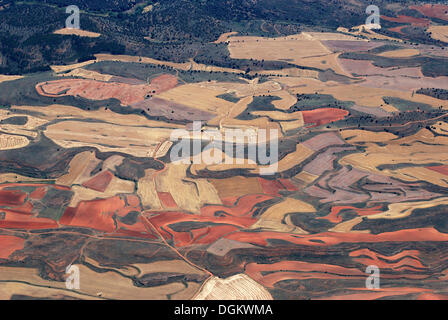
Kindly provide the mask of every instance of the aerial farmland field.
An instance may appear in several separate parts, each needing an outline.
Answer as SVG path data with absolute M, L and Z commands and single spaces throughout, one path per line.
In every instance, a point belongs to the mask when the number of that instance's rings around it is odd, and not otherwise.
M 448 300 L 448 4 L 428 1 L 379 1 L 380 14 L 365 13 L 370 1 L 186 1 L 106 0 L 74 1 L 51 0 L 39 2 L 0 0 L 0 299 L 161 300 L 333 300 L 416 299 Z M 379 19 L 372 27 L 368 19 Z

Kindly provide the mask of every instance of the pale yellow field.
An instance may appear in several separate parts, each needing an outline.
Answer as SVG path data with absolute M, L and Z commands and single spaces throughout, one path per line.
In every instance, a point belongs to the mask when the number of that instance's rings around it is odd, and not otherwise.
M 380 213 L 367 216 L 367 219 L 398 219 L 407 217 L 411 215 L 414 210 L 419 209 L 429 208 L 441 205 L 448 205 L 448 197 L 425 201 L 411 202 L 407 202 L 393 203 L 388 205 L 388 210 Z
M 241 59 L 272 60 L 286 61 L 293 63 L 300 64 L 301 60 L 306 57 L 322 56 L 323 55 L 331 54 L 332 52 L 325 47 L 321 42 L 308 35 L 300 34 L 276 38 L 252 37 L 248 36 L 240 37 L 238 36 L 230 38 L 228 47 L 232 58 Z
M 54 34 L 67 35 L 74 35 L 82 37 L 86 37 L 95 38 L 99 37 L 102 35 L 100 33 L 92 32 L 84 30 L 78 29 L 74 29 L 65 28 L 54 31 Z
M 293 80 L 290 78 L 285 81 L 281 78 L 275 80 L 279 82 L 291 83 L 292 82 L 296 85 L 288 90 L 292 93 L 311 94 L 315 93 L 328 94 L 339 100 L 346 101 L 354 101 L 357 105 L 371 107 L 379 107 L 385 104 L 382 97 L 389 96 L 400 98 L 406 100 L 428 104 L 437 108 L 441 106 L 444 108 L 448 108 L 448 102 L 443 100 L 436 99 L 431 97 L 419 94 L 412 94 L 412 92 L 405 92 L 386 89 L 365 87 L 358 84 L 340 84 L 332 81 L 324 82 L 326 83 L 314 79 L 296 78 Z
M 172 196 L 178 206 L 183 210 L 197 214 L 200 213 L 200 208 L 207 204 L 221 204 L 221 201 L 214 186 L 205 179 L 195 179 L 194 181 L 190 179 L 186 179 L 186 171 L 189 165 L 183 164 L 168 164 L 166 170 L 156 175 L 155 184 L 156 190 L 159 192 L 169 192 Z M 188 197 L 184 196 L 188 194 Z
M 112 75 L 102 74 L 98 72 L 84 69 L 82 68 L 78 68 L 66 73 L 60 74 L 57 76 L 68 77 L 80 77 L 86 79 L 90 79 L 100 81 L 108 81 L 113 77 Z
M 68 65 L 57 65 L 51 66 L 51 68 L 54 72 L 59 73 L 64 72 L 75 69 L 83 67 L 91 64 L 95 62 L 95 60 L 90 60 L 84 62 Z
M 6 150 L 17 149 L 22 148 L 28 145 L 31 142 L 25 137 L 21 136 L 17 136 L 6 134 L 0 134 L 0 150 Z
M 11 81 L 23 78 L 23 76 L 4 75 L 0 75 L 0 83 L 8 81 Z
M 419 50 L 413 49 L 400 49 L 402 50 L 397 50 L 387 51 L 380 54 L 379 55 L 379 56 L 395 58 L 403 58 L 415 56 L 420 54 Z
M 225 114 L 233 105 L 233 103 L 216 97 L 216 96 L 224 93 L 224 90 L 211 89 L 202 87 L 194 84 L 185 84 L 159 94 L 158 97 L 194 108 L 218 114 Z
M 384 40 L 402 42 L 404 41 L 400 39 L 387 36 L 377 33 L 375 31 L 368 28 L 364 25 L 359 25 L 361 26 L 356 26 L 352 28 L 353 32 L 348 29 L 343 27 L 336 28 L 338 32 L 347 33 L 356 36 L 363 36 L 369 39 Z

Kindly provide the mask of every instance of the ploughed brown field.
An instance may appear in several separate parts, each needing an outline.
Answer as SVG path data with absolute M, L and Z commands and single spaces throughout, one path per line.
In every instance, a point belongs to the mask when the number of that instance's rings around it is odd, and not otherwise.
M 0 298 L 152 299 L 448 299 L 448 101 L 440 92 L 448 91 L 448 76 L 440 73 L 447 58 L 445 51 L 396 41 L 354 28 L 345 32 L 307 32 L 273 38 L 241 35 L 234 31 L 223 34 L 214 44 L 227 44 L 231 58 L 289 62 L 288 69 L 245 71 L 192 63 L 178 63 L 131 56 L 98 55 L 94 60 L 70 66 L 55 66 L 31 86 L 26 77 L 0 76 L 0 86 L 10 84 L 29 98 L 0 111 Z M 200 120 L 202 133 L 212 130 L 223 133 L 229 129 L 278 131 L 278 167 L 270 176 L 262 173 L 268 166 L 257 159 L 242 159 L 215 149 L 223 163 L 177 163 L 170 157 L 179 142 L 170 138 L 179 129 L 190 137 L 194 120 Z M 383 18 L 396 24 L 394 36 L 400 36 L 399 24 L 431 29 L 435 38 L 446 41 L 446 28 L 439 25 L 445 5 L 411 7 L 423 16 L 419 18 L 403 15 Z M 80 289 L 66 289 L 66 267 L 74 265 L 80 267 Z M 165 72 L 143 78 L 129 76 L 128 68 L 163 67 Z M 379 267 L 381 288 L 366 288 L 367 266 Z M 124 74 L 99 72 L 99 65 L 112 62 L 119 65 Z M 215 80 L 187 81 L 184 73 L 221 76 Z M 183 160 L 193 160 L 210 152 L 203 145 L 197 154 L 183 156 Z M 217 141 L 235 144 L 224 137 Z M 248 149 L 248 139 L 241 144 Z M 425 64 L 430 60 L 441 65 Z

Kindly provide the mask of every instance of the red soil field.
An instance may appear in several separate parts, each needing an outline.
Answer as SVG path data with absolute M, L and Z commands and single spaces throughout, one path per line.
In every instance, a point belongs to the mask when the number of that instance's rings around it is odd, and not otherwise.
M 396 18 L 394 17 L 381 16 L 382 19 L 393 22 L 402 23 L 410 23 L 415 26 L 429 26 L 431 22 L 428 19 L 418 18 L 402 15 L 398 15 Z
M 246 228 L 252 225 L 256 220 L 251 218 L 235 217 L 207 217 L 188 214 L 181 212 L 160 212 L 159 214 L 152 212 L 152 216 L 148 217 L 148 219 L 151 223 L 165 239 L 172 239 L 175 246 L 183 247 L 184 246 L 188 246 L 194 243 L 209 244 L 230 233 L 238 230 L 241 228 Z M 181 223 L 182 222 L 199 222 L 212 223 L 216 225 L 185 231 L 186 232 L 177 232 L 172 229 L 170 225 Z
M 395 255 L 389 256 L 382 255 L 368 249 L 362 249 L 351 252 L 349 255 L 352 257 L 358 257 L 353 260 L 367 266 L 370 265 L 375 265 L 382 269 L 386 269 L 387 268 L 399 271 L 419 271 L 427 268 L 420 261 L 419 257 L 418 259 L 419 252 L 415 250 L 405 250 Z
M 165 208 L 178 208 L 178 207 L 174 199 L 170 193 L 168 192 L 157 192 L 158 196 L 162 203 Z
M 7 259 L 11 254 L 17 250 L 23 249 L 23 247 L 25 240 L 21 238 L 13 236 L 4 235 L 0 235 L 0 244 L 1 242 L 0 251 L 0 259 Z
M 426 5 L 416 6 L 410 6 L 410 8 L 418 11 L 424 15 L 429 17 L 436 18 L 448 21 L 448 15 L 445 13 L 448 11 L 448 7 L 447 5 L 437 4 L 432 5 L 430 4 L 424 4 Z
M 441 165 L 443 166 L 437 166 L 425 167 L 428 169 L 435 171 L 444 175 L 448 175 L 448 166 Z
M 94 177 L 88 181 L 82 184 L 82 186 L 83 186 L 90 189 L 101 192 L 105 192 L 105 191 L 109 185 L 114 175 L 111 172 L 107 170 L 98 174 Z
M 315 127 L 326 124 L 336 121 L 344 119 L 344 117 L 348 115 L 349 112 L 345 110 L 333 108 L 322 108 L 318 109 L 306 111 L 302 111 L 303 116 L 305 124 L 314 124 L 310 127 Z
M 23 229 L 28 230 L 57 228 L 58 224 L 53 220 L 46 218 L 39 218 L 34 216 L 29 213 L 20 212 L 6 209 L 1 209 L 1 211 L 5 213 L 4 219 L 0 220 L 0 228 L 15 229 Z
M 147 232 L 141 221 L 137 221 L 134 225 L 126 225 L 117 220 L 117 227 L 115 227 L 115 222 L 113 216 L 122 217 L 126 216 L 131 211 L 141 212 L 141 209 L 139 205 L 135 200 L 136 196 L 126 196 L 124 197 L 116 196 L 111 198 L 81 202 L 76 208 L 69 207 L 59 221 L 61 225 L 73 226 L 90 228 L 110 233 L 115 232 L 123 232 L 119 229 L 125 229 L 125 232 L 134 231 L 140 233 L 140 236 Z

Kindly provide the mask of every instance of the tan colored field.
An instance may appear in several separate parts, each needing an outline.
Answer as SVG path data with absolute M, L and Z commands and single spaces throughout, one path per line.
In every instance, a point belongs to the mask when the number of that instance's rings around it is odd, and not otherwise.
M 377 132 L 362 130 L 344 130 L 340 132 L 341 137 L 349 143 L 353 144 L 354 143 L 377 142 L 384 142 L 392 140 L 398 137 L 392 133 L 384 132 Z
M 282 99 L 280 100 L 276 100 L 271 103 L 278 109 L 283 110 L 287 110 L 296 103 L 297 103 L 297 98 L 296 96 L 291 94 L 287 91 L 285 90 L 281 90 L 283 91 L 276 92 L 271 95 L 275 96 Z
M 38 134 L 37 132 L 37 128 L 47 123 L 47 121 L 36 117 L 27 115 L 19 114 L 12 114 L 12 108 L 8 110 L 0 110 L 0 121 L 2 121 L 12 117 L 17 116 L 26 117 L 27 119 L 25 124 L 15 125 L 17 124 L 1 124 L 0 126 L 2 132 L 15 135 L 23 135 L 29 137 L 36 138 Z
M 20 296 L 29 297 L 33 299 L 37 299 L 36 298 L 44 300 L 48 299 L 51 300 L 74 299 L 79 300 L 101 300 L 102 298 L 98 297 L 94 297 L 62 288 L 55 288 L 50 286 L 44 287 L 37 286 L 32 284 L 26 284 L 19 281 L 14 282 L 4 282 L 0 283 L 0 300 L 11 300 L 15 296 Z
M 200 292 L 194 297 L 194 300 L 271 300 L 273 299 L 269 292 L 261 285 L 245 274 L 238 274 L 226 279 L 221 279 L 217 277 L 213 277 L 208 280 L 202 288 Z
M 13 173 L 3 173 L 5 174 L 0 174 L 0 184 L 7 183 L 26 182 L 37 182 L 50 183 L 55 180 L 49 179 L 40 179 L 28 177 L 21 175 Z
M 82 68 L 77 68 L 67 73 L 59 74 L 59 76 L 66 77 L 80 77 L 86 79 L 90 79 L 100 81 L 108 81 L 114 76 L 110 75 L 102 74 L 98 72 L 84 69 Z
M 236 176 L 226 179 L 209 179 L 217 191 L 221 199 L 224 198 L 238 197 L 242 195 L 249 194 L 263 193 L 263 190 L 257 179 L 258 178 L 248 178 L 240 176 Z
M 420 54 L 419 50 L 413 49 L 400 49 L 402 50 L 397 50 L 387 51 L 380 54 L 378 55 L 380 56 L 394 58 L 403 58 L 415 56 Z
M 58 178 L 56 181 L 57 184 L 65 186 L 70 186 L 74 184 L 81 184 L 85 182 L 90 178 L 90 174 L 100 162 L 100 160 L 96 159 L 94 151 L 86 151 L 78 154 L 74 156 L 69 165 L 68 173 Z
M 21 136 L 17 136 L 5 134 L 0 134 L 0 150 L 7 150 L 23 148 L 29 144 L 29 140 L 25 137 Z
M 96 38 L 101 36 L 101 34 L 99 33 L 87 31 L 86 30 L 76 29 L 64 28 L 55 31 L 54 34 L 65 35 L 76 35 L 81 37 L 85 37 Z
M 139 157 L 150 157 L 154 155 L 158 144 L 170 139 L 171 130 L 162 128 L 150 128 L 142 127 L 122 126 L 104 123 L 97 123 L 78 121 L 65 121 L 48 126 L 45 131 L 45 135 L 59 145 L 65 148 L 93 146 L 104 152 L 121 152 Z
M 428 104 L 437 108 L 441 106 L 448 109 L 448 102 L 419 94 L 412 94 L 412 92 L 405 92 L 386 89 L 365 87 L 359 84 L 341 84 L 330 81 L 325 83 L 318 80 L 312 79 L 299 78 L 289 79 L 285 81 L 281 78 L 275 80 L 281 83 L 294 83 L 295 87 L 289 88 L 291 93 L 311 94 L 315 93 L 328 94 L 339 100 L 346 101 L 354 101 L 357 105 L 371 107 L 379 107 L 384 104 L 382 97 L 389 96 L 400 98 L 406 100 Z
M 212 171 L 222 171 L 234 169 L 247 169 L 253 173 L 258 174 L 264 170 L 269 170 L 269 166 L 257 165 L 247 161 L 243 164 L 236 164 L 236 161 L 230 161 L 229 163 L 215 164 L 210 165 L 202 164 L 193 164 L 190 171 L 194 174 L 202 170 L 206 169 Z M 278 167 L 276 171 L 280 173 L 290 169 L 299 164 L 313 154 L 315 152 L 310 149 L 306 147 L 301 144 L 297 144 L 296 151 L 290 153 L 278 162 Z M 242 190 L 240 194 L 245 194 Z M 217 187 L 218 191 L 220 189 Z
M 299 182 L 305 186 L 310 184 L 314 182 L 314 181 L 319 177 L 306 171 L 302 171 L 296 175 L 295 176 L 294 178 L 298 180 Z
M 320 55 L 318 56 L 306 57 L 296 60 L 299 65 L 326 70 L 327 69 L 332 69 L 335 73 L 349 77 L 352 77 L 352 75 L 344 70 L 339 63 L 338 58 L 341 53 L 332 53 L 328 54 Z
M 431 37 L 434 39 L 442 41 L 448 43 L 448 26 L 444 25 L 446 26 L 430 26 L 427 30 L 427 32 L 431 32 Z
M 11 81 L 23 78 L 23 76 L 4 75 L 0 75 L 0 83 L 8 81 Z
M 285 69 L 275 70 L 264 70 L 256 72 L 252 70 L 250 74 L 255 75 L 253 74 L 257 73 L 260 75 L 277 76 L 298 77 L 311 78 L 318 79 L 319 73 L 318 71 L 312 70 L 303 69 L 295 68 L 283 68 Z
M 285 61 L 298 64 L 300 65 L 300 59 L 307 57 L 319 56 L 331 54 L 331 51 L 326 48 L 319 40 L 315 40 L 313 37 L 302 34 L 276 38 L 252 37 L 248 36 L 240 37 L 239 36 L 230 38 L 228 47 L 232 58 L 239 59 L 274 60 Z

